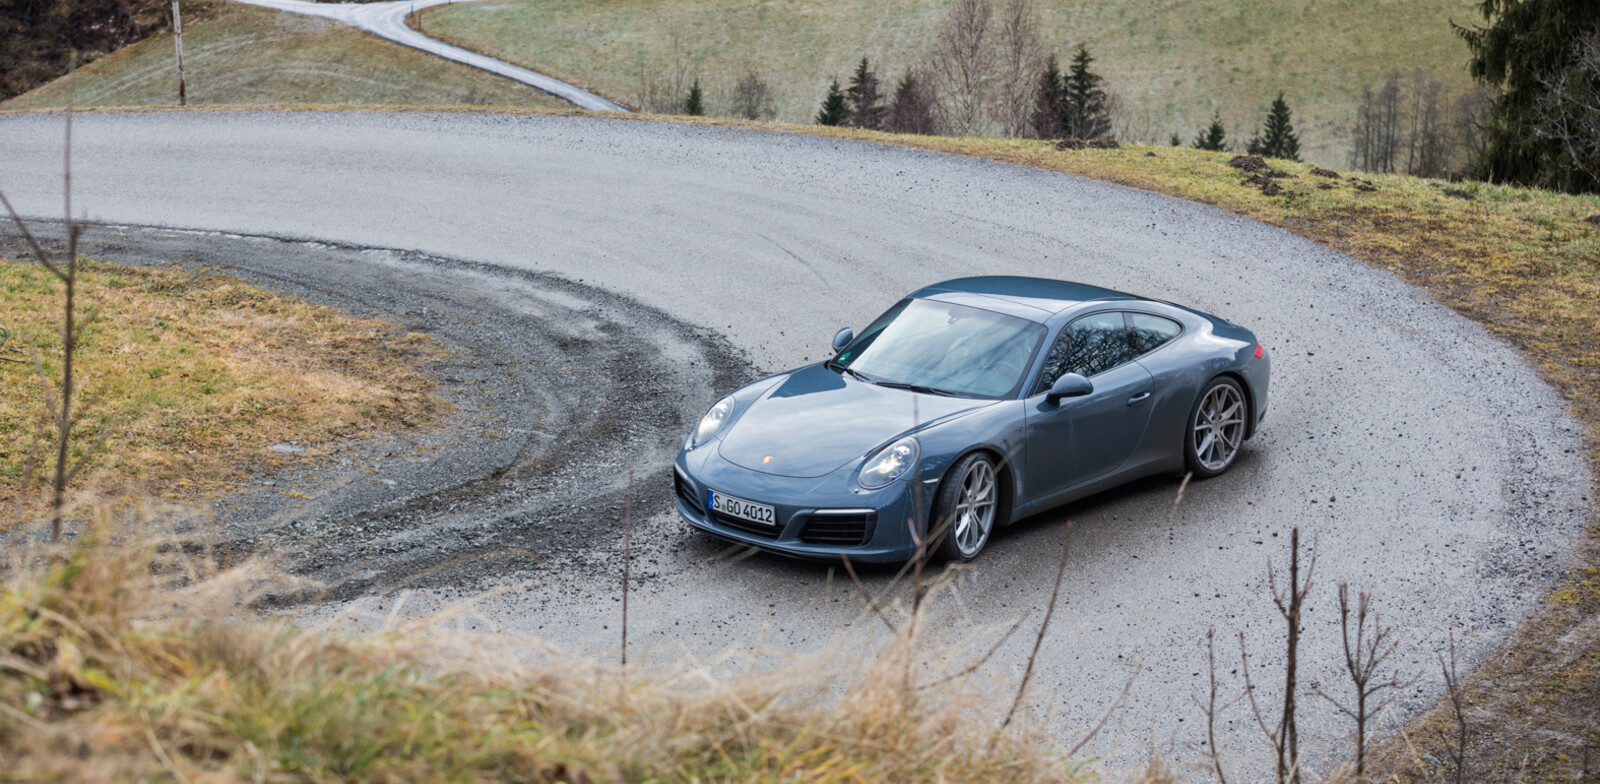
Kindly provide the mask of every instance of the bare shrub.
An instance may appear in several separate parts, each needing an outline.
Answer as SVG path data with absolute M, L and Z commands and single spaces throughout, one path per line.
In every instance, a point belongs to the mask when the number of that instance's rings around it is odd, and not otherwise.
M 775 115 L 773 91 L 763 72 L 754 66 L 748 66 L 738 78 L 730 96 L 731 114 L 735 117 L 751 120 L 771 120 Z
M 705 55 L 690 53 L 686 47 L 682 31 L 674 25 L 668 33 L 668 64 L 664 70 L 658 70 L 646 64 L 642 53 L 636 55 L 635 73 L 637 81 L 636 90 L 636 102 L 639 111 L 672 114 L 682 113 L 692 80 L 691 74 L 698 72 Z
M 1347 704 L 1330 695 L 1319 687 L 1315 692 L 1355 722 L 1356 753 L 1355 758 L 1355 774 L 1357 784 L 1366 782 L 1366 744 L 1369 720 L 1383 710 L 1395 697 L 1384 693 L 1399 691 L 1408 685 L 1401 677 L 1397 668 L 1388 679 L 1374 681 L 1375 677 L 1399 644 L 1392 637 L 1392 628 L 1382 625 L 1376 613 L 1370 611 L 1371 593 L 1357 593 L 1353 611 L 1347 583 L 1339 583 L 1338 588 L 1343 647 L 1347 672 L 1355 693 L 1355 703 Z M 1352 611 L 1354 615 L 1354 636 L 1351 631 Z
M 1274 603 L 1286 624 L 1286 651 L 1284 681 L 1284 701 L 1281 715 L 1275 724 L 1269 725 L 1256 698 L 1248 667 L 1248 658 L 1244 633 L 1240 631 L 1241 668 L 1245 683 L 1245 693 L 1257 723 L 1274 751 L 1276 780 L 1280 784 L 1300 784 L 1301 776 L 1297 721 L 1298 655 L 1304 600 L 1312 587 L 1316 556 L 1313 549 L 1302 579 L 1300 565 L 1299 530 L 1295 527 L 1291 533 L 1291 554 L 1288 584 L 1280 589 L 1275 572 L 1268 564 L 1269 587 Z
M 993 36 L 993 8 L 990 0 L 955 0 L 939 33 L 929 67 L 950 133 L 958 135 L 980 135 L 986 129 L 985 112 L 992 86 L 995 57 L 991 40 Z
M 997 66 L 994 99 L 994 117 L 1002 132 L 1009 137 L 1027 135 L 1035 102 L 1035 94 L 1043 64 L 1044 48 L 1039 35 L 1040 22 L 1035 0 L 1008 0 L 1000 14 L 998 37 Z

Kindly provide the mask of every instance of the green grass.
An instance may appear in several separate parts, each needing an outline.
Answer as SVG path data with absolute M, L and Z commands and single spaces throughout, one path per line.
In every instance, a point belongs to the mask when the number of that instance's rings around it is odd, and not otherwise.
M 1303 157 L 1326 164 L 1344 164 L 1348 149 L 1342 135 L 1360 90 L 1393 70 L 1433 68 L 1453 92 L 1468 88 L 1465 45 L 1452 34 L 1448 21 L 1473 22 L 1472 0 L 1197 0 L 1186 2 L 1135 2 L 1131 0 L 1040 0 L 1045 41 L 1063 56 L 1081 41 L 1089 46 L 1113 91 L 1160 141 L 1176 131 L 1187 143 L 1218 109 L 1235 142 L 1247 138 L 1278 91 L 1285 91 L 1303 138 Z M 487 0 L 431 8 L 421 14 L 428 34 L 563 78 L 631 104 L 638 100 L 640 70 L 667 75 L 676 39 L 693 74 L 703 77 L 711 113 L 726 113 L 733 80 L 749 64 L 765 70 L 777 91 L 778 120 L 810 123 L 832 76 L 845 81 L 862 55 L 869 56 L 888 77 L 897 75 L 929 52 L 948 0 Z
M 562 107 L 568 105 L 528 86 L 391 43 L 333 21 L 225 2 L 211 8 L 206 17 L 185 26 L 185 62 L 189 104 L 396 104 L 433 105 L 486 104 L 528 107 Z M 172 35 L 162 33 L 94 61 L 77 72 L 75 104 L 88 107 L 176 105 L 177 79 Z M 62 106 L 66 101 L 69 80 L 62 78 L 0 104 L 2 109 L 30 109 Z

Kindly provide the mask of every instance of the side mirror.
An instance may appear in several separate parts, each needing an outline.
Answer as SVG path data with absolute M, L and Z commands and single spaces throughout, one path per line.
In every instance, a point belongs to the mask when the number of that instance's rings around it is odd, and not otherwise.
M 1066 373 L 1057 379 L 1046 395 L 1046 402 L 1050 404 L 1058 403 L 1062 398 L 1078 397 L 1090 394 L 1093 390 L 1093 385 L 1088 379 L 1078 373 Z
M 832 340 L 832 346 L 833 350 L 836 354 L 841 351 L 853 340 L 855 336 L 852 329 L 846 327 L 840 329 L 834 336 Z

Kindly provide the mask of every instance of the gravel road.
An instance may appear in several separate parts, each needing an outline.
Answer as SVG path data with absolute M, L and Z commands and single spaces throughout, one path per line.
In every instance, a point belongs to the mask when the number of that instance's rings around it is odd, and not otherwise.
M 384 537 L 274 538 L 286 555 L 347 552 L 351 563 L 415 527 L 429 555 L 356 587 L 391 585 L 413 566 L 476 550 L 458 531 L 490 531 L 540 557 L 521 566 L 467 562 L 431 574 L 413 609 L 495 585 L 517 585 L 479 608 L 484 621 L 600 653 L 615 649 L 617 490 L 629 466 L 649 477 L 721 383 L 819 358 L 839 325 L 861 326 L 904 292 L 943 278 L 982 273 L 1032 274 L 1079 280 L 1183 302 L 1250 326 L 1274 352 L 1273 404 L 1261 432 L 1226 477 L 1192 485 L 1174 512 L 1175 480 L 1149 480 L 1004 530 L 961 582 L 961 608 L 943 607 L 940 622 L 985 649 L 1018 614 L 1045 601 L 1068 519 L 1076 525 L 1064 599 L 1044 644 L 1035 707 L 1069 741 L 1116 700 L 1135 662 L 1141 669 L 1109 726 L 1086 750 L 1114 769 L 1139 764 L 1151 746 L 1192 760 L 1205 726 L 1188 699 L 1205 684 L 1205 630 L 1249 635 L 1252 671 L 1274 672 L 1280 624 L 1267 591 L 1267 561 L 1284 566 L 1289 528 L 1298 525 L 1319 552 L 1301 659 L 1303 684 L 1340 684 L 1335 582 L 1370 590 L 1403 639 L 1402 658 L 1421 677 L 1393 718 L 1404 719 L 1441 693 L 1434 653 L 1452 631 L 1469 665 L 1490 655 L 1560 571 L 1591 505 L 1579 427 L 1518 353 L 1415 289 L 1330 250 L 1205 206 L 1046 172 L 909 150 L 818 138 L 612 119 L 347 114 L 84 115 L 76 124 L 76 204 L 104 222 L 199 229 L 335 244 L 324 258 L 287 254 L 272 276 L 307 274 L 320 290 L 379 310 L 404 305 L 378 290 L 403 282 L 417 301 L 485 314 L 485 324 L 441 338 L 474 351 L 559 352 L 560 320 L 580 312 L 640 339 L 607 358 L 648 368 L 579 398 L 540 372 L 527 372 L 509 406 L 582 423 L 643 424 L 634 436 L 558 440 L 548 467 L 568 477 L 565 486 L 528 472 L 506 487 L 538 488 L 543 508 L 489 483 L 465 495 L 482 502 L 386 518 Z M 666 484 L 639 483 L 642 582 L 633 599 L 630 635 L 641 654 L 765 644 L 790 651 L 856 644 L 873 633 L 852 587 L 823 567 L 762 556 L 733 559 L 670 519 Z M 60 118 L 0 116 L 0 185 L 25 214 L 49 217 L 60 208 Z M 1238 707 L 1219 727 L 1230 758 L 1246 775 L 1268 769 L 1258 730 Z M 1319 767 L 1341 754 L 1347 728 L 1326 705 L 1310 703 L 1301 736 Z M 521 530 L 559 519 L 588 521 L 575 549 Z M 1020 672 L 1032 635 L 1028 626 L 995 657 L 997 671 Z M 610 513 L 564 518 L 547 507 L 563 497 L 608 507 Z M 234 239 L 189 234 L 191 251 L 228 259 Z M 365 518 L 330 515 L 327 527 L 353 529 Z M 566 311 L 547 308 L 554 291 L 574 297 Z M 392 594 L 359 599 L 381 616 Z M 1222 671 L 1225 689 L 1239 688 L 1231 658 Z M 522 371 L 477 364 L 479 378 Z M 396 504 L 440 490 L 395 491 Z M 686 356 L 717 370 L 681 367 Z
M 504 77 L 530 86 L 582 108 L 590 110 L 628 112 L 627 108 L 611 100 L 561 80 L 495 58 L 434 39 L 410 27 L 406 22 L 407 16 L 422 9 L 459 0 L 393 0 L 365 3 L 346 2 L 336 3 L 305 0 L 239 0 L 245 3 L 293 13 L 323 17 L 342 22 L 385 39 Z

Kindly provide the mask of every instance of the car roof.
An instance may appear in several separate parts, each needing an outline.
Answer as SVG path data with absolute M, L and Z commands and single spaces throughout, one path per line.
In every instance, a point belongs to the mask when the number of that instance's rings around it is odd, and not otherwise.
M 1017 276 L 982 276 L 949 280 L 928 286 L 911 294 L 912 298 L 946 301 L 994 310 L 1040 322 L 1044 322 L 1054 315 L 1074 306 L 1090 301 L 1148 301 L 1144 298 L 1093 285 L 1058 280 Z

